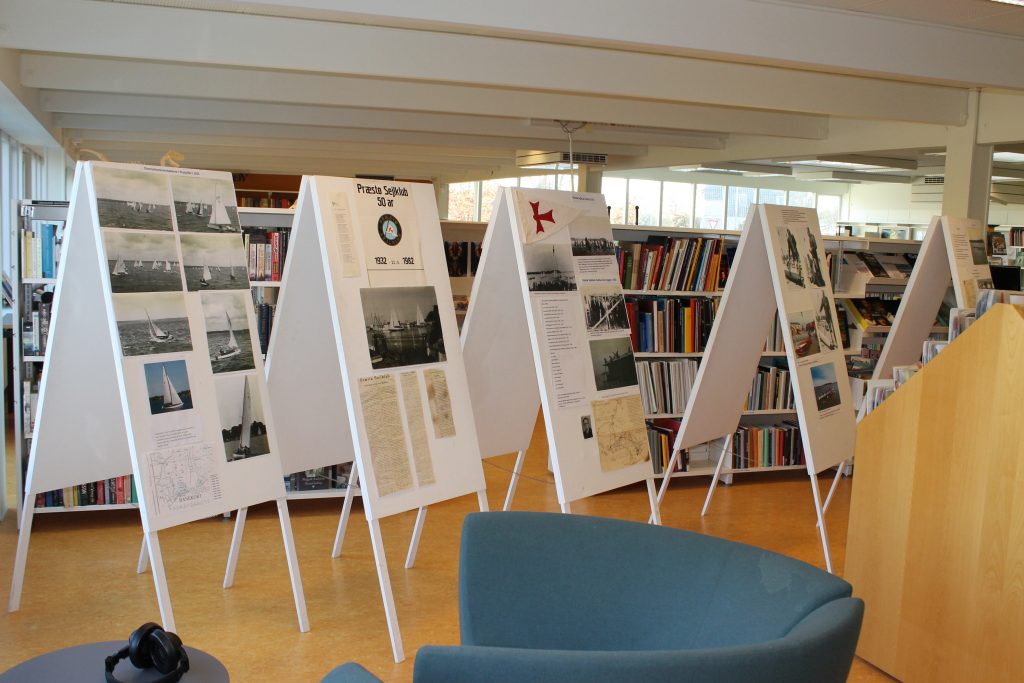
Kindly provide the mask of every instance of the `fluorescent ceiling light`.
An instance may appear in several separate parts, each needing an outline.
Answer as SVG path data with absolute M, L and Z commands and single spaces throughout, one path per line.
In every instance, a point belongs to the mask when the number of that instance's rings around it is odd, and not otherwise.
M 993 160 L 997 162 L 1006 162 L 1017 163 L 1024 162 L 1024 153 L 1008 152 L 995 152 L 993 155 Z M 1024 4 L 1024 0 L 1020 1 Z
M 989 0 L 993 2 L 997 2 L 1002 4 L 1006 4 L 1018 6 L 1024 6 L 1024 0 Z

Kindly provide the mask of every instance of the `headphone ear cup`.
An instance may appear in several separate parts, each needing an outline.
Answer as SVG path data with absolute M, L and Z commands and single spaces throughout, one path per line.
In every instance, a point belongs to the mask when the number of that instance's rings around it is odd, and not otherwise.
M 162 630 L 157 624 L 151 622 L 147 622 L 134 631 L 129 638 L 129 650 L 128 655 L 131 662 L 136 668 L 143 669 L 153 666 L 153 662 L 151 654 L 151 647 L 149 641 L 150 636 L 153 632 Z
M 176 669 L 180 658 L 181 642 L 175 633 L 169 633 L 161 629 L 157 629 L 151 633 L 149 637 L 152 666 L 162 674 L 168 674 Z

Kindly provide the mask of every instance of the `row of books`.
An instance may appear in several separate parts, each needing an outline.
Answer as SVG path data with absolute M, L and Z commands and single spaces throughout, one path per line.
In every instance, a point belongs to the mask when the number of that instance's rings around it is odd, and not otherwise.
M 741 425 L 734 434 L 732 448 L 732 469 L 739 469 L 799 465 L 804 464 L 804 453 L 798 425 L 794 422 L 785 422 L 781 424 L 762 427 Z
M 270 337 L 272 330 L 274 317 L 276 310 L 276 305 L 267 303 L 259 303 L 255 306 L 257 330 L 261 352 L 265 357 L 268 351 Z
M 699 363 L 695 360 L 685 359 L 667 361 L 637 361 L 636 365 L 642 404 L 646 414 L 681 414 L 684 410 L 694 383 Z
M 51 291 L 37 291 L 24 298 L 21 321 L 22 329 L 22 350 L 24 355 L 44 355 L 49 333 L 53 295 Z
M 680 420 L 670 419 L 657 419 L 648 421 L 647 432 L 654 475 L 660 475 L 665 472 L 672 454 L 672 450 L 677 432 L 681 425 Z M 680 454 L 673 472 L 684 472 L 689 470 L 689 454 L 687 450 L 683 450 Z
M 1024 246 L 1024 227 L 1012 227 L 1007 235 L 1010 246 Z
M 57 224 L 52 223 L 32 222 L 32 229 L 21 229 L 22 263 L 21 273 L 23 278 L 55 278 L 57 273 L 61 248 L 61 235 L 62 231 Z
M 765 351 L 770 352 L 785 352 L 785 344 L 782 332 L 783 328 L 778 314 L 774 317 L 771 329 L 766 340 Z
M 702 352 L 706 346 L 719 302 L 717 298 L 691 298 L 639 297 L 627 296 L 626 308 L 630 323 L 633 348 L 635 352 L 658 352 L 691 353 Z
M 262 197 L 240 196 L 237 199 L 237 206 L 249 208 L 291 208 L 293 203 L 290 199 L 278 197 Z
M 290 234 L 290 230 L 269 230 L 255 229 L 243 233 L 243 240 L 248 258 L 248 273 L 250 281 L 280 281 L 285 262 Z
M 795 408 L 789 370 L 780 368 L 760 366 L 757 370 L 744 406 L 744 410 L 791 410 Z
M 352 463 L 344 463 L 297 472 L 284 477 L 285 488 L 287 492 L 332 490 L 343 490 L 347 488 L 351 473 Z
M 625 289 L 633 289 L 671 291 L 716 291 L 722 288 L 727 277 L 729 260 L 724 240 L 719 238 L 671 238 L 664 236 L 650 236 L 645 243 L 622 242 L 616 248 L 616 256 L 619 267 L 620 281 Z
M 133 475 L 125 475 L 104 480 L 64 488 L 37 494 L 35 506 L 39 508 L 68 507 L 91 505 L 110 505 L 137 504 L 138 500 Z

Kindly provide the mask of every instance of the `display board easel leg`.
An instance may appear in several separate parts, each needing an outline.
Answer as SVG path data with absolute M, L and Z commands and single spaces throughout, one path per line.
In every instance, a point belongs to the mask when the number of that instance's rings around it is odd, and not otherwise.
M 489 503 L 487 497 L 486 489 L 482 489 L 477 492 L 479 508 L 481 512 L 485 512 L 489 511 Z
M 822 507 L 822 514 L 826 513 L 828 509 L 839 482 L 846 468 L 848 463 L 844 460 L 837 465 L 836 470 L 836 474 L 831 485 L 829 492 Z
M 233 584 L 241 544 L 244 531 L 245 522 L 247 517 L 247 508 L 240 508 L 236 514 L 236 521 L 231 542 L 227 564 L 223 584 L 224 589 L 230 588 Z
M 144 532 L 151 562 L 153 577 L 162 624 L 164 631 L 177 632 L 173 615 L 163 562 L 157 532 Z
M 701 513 L 701 517 L 706 514 L 709 508 L 714 492 L 721 477 L 721 473 L 725 461 L 726 455 L 732 451 L 732 437 L 730 436 L 727 440 L 725 445 L 722 450 L 714 473 L 709 488 Z
M 394 600 L 380 528 L 379 520 L 368 520 L 369 527 L 385 613 L 395 661 L 397 663 L 404 661 L 404 651 Z
M 288 564 L 290 577 L 300 632 L 308 632 L 310 628 L 302 581 L 297 556 L 287 503 L 286 499 L 282 497 L 277 500 L 277 504 L 286 558 Z M 243 514 L 245 509 L 239 510 L 239 515 Z
M 136 568 L 137 574 L 141 574 L 145 573 L 148 567 L 148 562 L 149 558 L 147 544 L 144 534 L 140 546 L 140 550 Z
M 29 504 L 30 496 L 26 494 L 21 517 L 21 526 L 18 538 L 8 609 L 10 613 L 19 610 L 27 559 L 28 549 L 34 514 L 34 496 L 31 497 L 33 505 Z
M 823 515 L 824 512 L 822 507 L 817 478 L 814 473 L 810 473 L 809 475 L 817 518 L 819 532 L 827 571 L 832 574 L 832 566 L 826 528 Z
M 648 494 L 651 508 L 651 516 L 648 522 L 657 525 L 661 525 L 660 508 L 658 504 L 657 489 L 653 477 L 649 477 L 646 481 Z
M 342 509 L 331 555 L 332 558 L 336 558 L 341 555 L 343 541 L 345 536 L 353 499 L 354 495 L 353 491 L 358 485 L 359 474 L 358 469 L 358 464 L 353 461 L 351 472 L 343 503 Z
M 525 450 L 518 451 L 507 493 L 502 510 L 507 511 L 511 510 L 512 502 L 522 470 L 525 457 Z
M 669 473 L 673 472 L 678 461 L 679 457 L 679 451 L 674 451 L 663 473 L 663 479 L 658 491 L 657 502 L 660 506 L 671 480 L 671 477 Z
M 421 506 L 418 510 L 413 532 L 406 558 L 405 567 L 407 569 L 413 568 L 424 524 L 427 511 L 427 506 Z
M 571 504 L 569 500 L 565 502 L 561 503 L 560 508 L 561 506 L 561 512 L 565 514 L 571 514 Z

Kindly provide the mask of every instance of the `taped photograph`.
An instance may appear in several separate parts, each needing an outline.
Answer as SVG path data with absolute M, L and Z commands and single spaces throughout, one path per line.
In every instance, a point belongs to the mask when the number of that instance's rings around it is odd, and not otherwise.
M 103 234 L 112 293 L 139 292 L 182 291 L 182 282 L 174 234 L 112 230 L 104 230 Z
M 97 211 L 101 227 L 172 231 L 171 200 L 167 174 L 102 166 L 93 166 L 93 178 L 97 200 Z
M 204 317 L 211 367 L 214 374 L 226 372 L 255 369 L 254 359 L 246 307 L 252 307 L 252 299 L 248 292 L 202 292 L 200 296 Z
M 179 232 L 205 232 L 209 233 L 240 232 L 240 226 L 233 183 L 227 179 L 207 177 L 181 176 L 171 176 L 171 185 L 178 228 Z
M 629 336 L 606 339 L 596 339 L 589 342 L 597 391 L 602 391 L 637 385 L 636 367 Z
M 262 402 L 254 374 L 241 374 L 223 375 L 213 378 L 218 402 L 226 462 L 232 462 L 269 453 L 270 449 Z
M 183 292 L 113 294 L 112 299 L 123 355 L 128 356 L 159 354 L 192 350 L 190 331 Z
M 360 294 L 372 368 L 377 369 L 442 362 L 447 359 L 435 289 L 431 286 L 419 287 L 396 287 L 360 288 Z
M 186 284 L 188 291 L 236 289 L 248 289 L 249 285 L 246 255 L 240 235 L 236 234 L 213 235 L 209 234 L 182 234 L 180 237 Z
M 577 290 L 571 245 L 563 243 L 557 243 L 552 240 L 545 240 L 523 245 L 523 251 L 529 291 L 534 292 L 559 291 L 572 291 Z
M 143 364 L 151 414 L 155 415 L 170 412 L 189 410 L 193 408 L 190 386 L 185 360 L 172 361 Z

